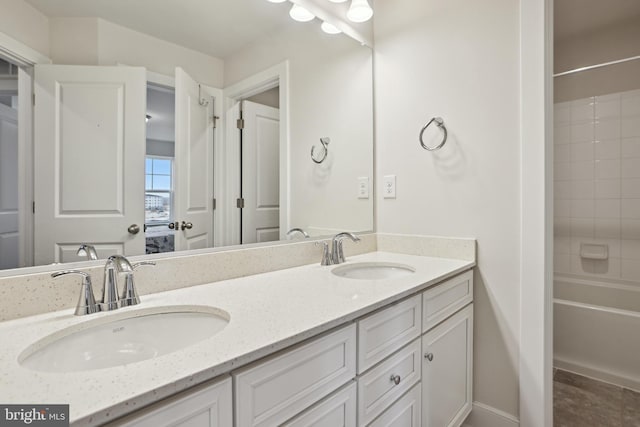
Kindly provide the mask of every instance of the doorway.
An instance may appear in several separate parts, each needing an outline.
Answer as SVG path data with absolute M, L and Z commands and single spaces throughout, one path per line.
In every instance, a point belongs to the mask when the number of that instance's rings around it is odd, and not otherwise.
M 640 3 L 621 0 L 602 2 L 595 0 L 556 0 L 554 14 L 554 206 L 554 373 L 554 424 L 558 426 L 578 425 L 607 427 L 640 425 L 640 272 L 638 267 L 640 259 Z
M 146 140 L 145 171 L 145 247 L 146 254 L 163 253 L 175 251 L 175 229 L 170 227 L 174 222 L 174 172 L 175 150 L 175 89 L 149 84 L 147 88 Z
M 19 149 L 18 126 L 18 67 L 11 63 L 0 59 L 0 269 L 20 268 L 20 247 L 21 241 L 19 224 L 20 220 L 19 203 Z

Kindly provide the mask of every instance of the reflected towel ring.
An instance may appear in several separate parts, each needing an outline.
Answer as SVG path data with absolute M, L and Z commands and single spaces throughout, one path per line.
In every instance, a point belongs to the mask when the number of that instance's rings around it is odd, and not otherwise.
M 421 146 L 426 150 L 433 151 L 441 149 L 445 144 L 447 140 L 448 133 L 443 120 L 441 117 L 433 117 L 421 130 L 419 138 Z M 425 131 L 433 122 L 443 131 L 444 135 L 441 143 L 434 147 L 430 147 L 425 144 L 423 140 L 423 136 Z
M 312 146 L 311 151 L 311 160 L 317 164 L 320 164 L 324 162 L 328 155 L 328 145 L 330 142 L 330 138 L 328 137 L 319 138 L 322 145 L 323 152 L 322 156 L 319 160 L 314 156 L 315 146 Z

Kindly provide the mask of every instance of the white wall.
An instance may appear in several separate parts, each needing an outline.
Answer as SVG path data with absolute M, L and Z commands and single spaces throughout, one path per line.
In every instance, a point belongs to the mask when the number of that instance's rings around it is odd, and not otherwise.
M 372 111 L 372 52 L 344 35 L 330 36 L 322 33 L 317 22 L 313 24 L 294 24 L 230 57 L 225 58 L 225 88 L 230 85 L 288 59 L 290 72 L 290 183 L 291 227 L 300 227 L 318 234 L 327 234 L 336 230 L 364 231 L 373 229 L 373 199 L 357 199 L 357 177 L 364 176 L 372 177 L 373 116 Z M 326 136 L 331 138 L 328 159 L 321 165 L 314 164 L 310 157 L 311 145 L 320 145 L 319 139 Z
M 0 3 L 0 32 L 8 35 L 18 41 L 46 56 L 49 56 L 49 23 L 47 17 L 34 8 L 23 0 L 2 0 Z
M 173 76 L 177 66 L 184 68 L 193 78 L 207 85 L 219 88 L 223 86 L 223 75 L 224 69 L 222 60 L 112 23 L 99 18 L 51 18 L 51 57 L 54 63 L 66 64 L 101 65 L 109 65 L 124 64 L 134 66 L 143 66 L 149 70 L 166 75 Z
M 517 416 L 519 409 L 519 380 L 520 232 L 520 106 L 519 3 L 509 0 L 397 0 L 392 2 L 377 2 L 374 26 L 376 51 L 375 64 L 377 180 L 388 174 L 397 175 L 397 199 L 383 199 L 379 184 L 377 208 L 377 230 L 381 232 L 422 234 L 478 238 L 478 268 L 475 276 L 476 304 L 475 314 L 474 399 L 484 405 Z M 449 141 L 442 151 L 431 153 L 420 148 L 417 137 L 422 125 L 435 115 L 443 117 L 449 130 Z

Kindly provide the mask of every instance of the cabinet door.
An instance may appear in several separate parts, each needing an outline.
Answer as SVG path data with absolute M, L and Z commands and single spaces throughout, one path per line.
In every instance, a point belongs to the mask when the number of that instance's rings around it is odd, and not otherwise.
M 422 397 L 423 401 L 422 412 L 422 427 L 445 427 L 460 426 L 470 412 L 472 404 L 473 309 L 471 304 L 425 334 L 422 341 L 423 364 Z
M 233 426 L 232 391 L 231 377 L 225 380 L 202 388 L 198 387 L 196 391 L 188 391 L 177 396 L 158 403 L 140 411 L 120 421 L 116 421 L 112 426 L 127 427 L 229 427 Z
M 406 394 L 389 408 L 378 418 L 369 425 L 369 427 L 421 427 L 421 385 L 417 384 Z

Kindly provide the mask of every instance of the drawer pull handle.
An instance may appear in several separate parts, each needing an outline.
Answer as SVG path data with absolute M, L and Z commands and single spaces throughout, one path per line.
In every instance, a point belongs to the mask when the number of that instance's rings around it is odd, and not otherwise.
M 400 384 L 401 380 L 401 377 L 398 375 L 394 375 L 392 374 L 390 378 L 391 381 L 396 385 Z
M 424 356 L 429 362 L 433 361 L 434 357 L 433 353 L 428 353 Z

